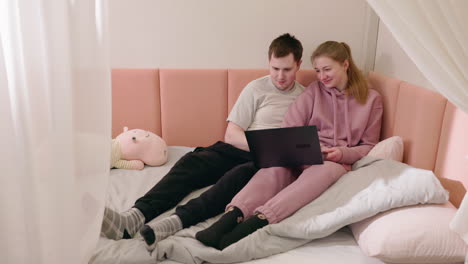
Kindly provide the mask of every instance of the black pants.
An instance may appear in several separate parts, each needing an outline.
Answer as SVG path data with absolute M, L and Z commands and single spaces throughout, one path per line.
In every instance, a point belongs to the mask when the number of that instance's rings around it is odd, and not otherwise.
M 164 177 L 149 191 L 142 197 L 136 201 L 135 206 L 142 212 L 145 217 L 145 223 L 150 221 L 164 212 L 173 207 L 192 191 L 214 184 L 214 186 L 206 191 L 199 197 L 191 200 L 186 204 L 176 208 L 176 214 L 181 218 L 184 228 L 214 216 L 224 211 L 224 208 L 239 191 L 243 188 L 258 169 L 253 164 L 250 153 L 239 149 L 223 142 L 218 142 L 213 145 L 205 148 L 200 147 L 182 157 Z

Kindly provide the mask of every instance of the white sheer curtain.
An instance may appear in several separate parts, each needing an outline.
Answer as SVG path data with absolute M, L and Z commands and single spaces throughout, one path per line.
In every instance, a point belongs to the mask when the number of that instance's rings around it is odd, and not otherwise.
M 87 263 L 97 242 L 101 225 L 105 191 L 108 179 L 111 130 L 111 105 L 110 72 L 108 61 L 107 0 L 71 0 L 55 1 L 33 0 L 0 0 L 0 185 L 2 189 L 0 193 L 0 235 L 0 263 L 42 263 L 52 264 L 75 263 Z
M 468 1 L 464 0 L 367 0 L 382 21 L 388 28 L 402 48 L 437 91 L 465 112 L 468 113 L 468 32 L 467 28 L 468 22 Z
M 423 74 L 432 84 L 437 91 L 466 113 L 468 112 L 468 1 L 463 0 L 367 0 L 383 22 L 389 29 L 402 48 Z M 459 233 L 468 245 L 468 194 L 464 199 L 457 213 L 450 226 L 455 231 Z

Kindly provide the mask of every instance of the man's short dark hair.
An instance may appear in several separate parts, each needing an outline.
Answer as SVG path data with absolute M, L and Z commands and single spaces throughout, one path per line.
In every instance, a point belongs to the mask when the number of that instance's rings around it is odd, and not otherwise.
M 301 42 L 293 36 L 288 33 L 286 33 L 273 40 L 270 45 L 268 53 L 269 59 L 271 59 L 272 55 L 278 58 L 287 56 L 292 53 L 295 61 L 298 62 L 302 59 L 303 48 Z

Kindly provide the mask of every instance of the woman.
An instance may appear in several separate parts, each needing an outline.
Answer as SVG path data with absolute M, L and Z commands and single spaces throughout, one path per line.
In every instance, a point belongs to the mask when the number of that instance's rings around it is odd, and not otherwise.
M 243 238 L 268 224 L 277 223 L 291 215 L 299 209 L 314 200 L 350 169 L 352 164 L 367 154 L 379 139 L 383 109 L 380 95 L 376 91 L 368 89 L 367 83 L 364 77 L 353 61 L 349 46 L 342 42 L 328 41 L 323 43 L 313 52 L 311 59 L 319 80 L 309 85 L 290 107 L 283 122 L 284 127 L 316 125 L 325 159 L 324 165 L 306 165 L 299 167 L 275 167 L 259 170 L 243 189 L 236 195 L 227 207 L 227 211 L 218 221 L 208 228 L 196 234 L 196 238 L 203 243 L 221 250 Z

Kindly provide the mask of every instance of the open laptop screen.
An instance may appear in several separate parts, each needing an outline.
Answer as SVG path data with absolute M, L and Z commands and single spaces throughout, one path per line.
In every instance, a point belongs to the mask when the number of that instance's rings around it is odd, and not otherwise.
M 304 126 L 300 127 L 294 127 L 267 129 L 245 131 L 246 138 L 255 163 L 259 168 L 278 167 L 290 167 L 304 165 L 323 164 L 323 156 L 321 150 L 316 126 Z

